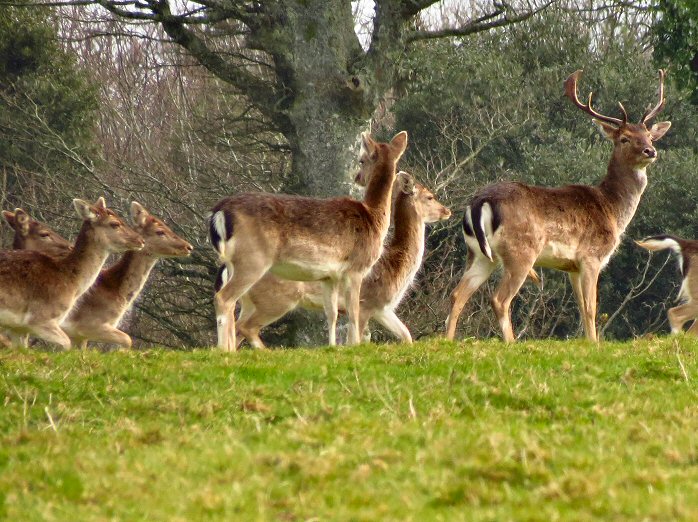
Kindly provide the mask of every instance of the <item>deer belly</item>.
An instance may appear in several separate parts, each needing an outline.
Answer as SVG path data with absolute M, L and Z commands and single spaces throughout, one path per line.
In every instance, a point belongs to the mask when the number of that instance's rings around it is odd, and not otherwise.
M 577 252 L 575 247 L 561 243 L 552 241 L 547 243 L 539 255 L 534 265 L 545 268 L 550 268 L 568 272 L 575 272 L 579 270 L 579 266 L 577 260 Z
M 323 263 L 303 263 L 287 261 L 275 264 L 270 270 L 271 273 L 283 279 L 298 281 L 316 281 L 324 279 L 338 279 L 341 274 L 345 272 L 348 267 L 346 263 L 331 262 Z

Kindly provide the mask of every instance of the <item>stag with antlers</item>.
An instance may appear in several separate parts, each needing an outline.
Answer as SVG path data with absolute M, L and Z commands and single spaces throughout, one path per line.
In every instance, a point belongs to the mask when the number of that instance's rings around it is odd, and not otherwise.
M 447 322 L 447 338 L 455 338 L 457 322 L 464 305 L 500 264 L 504 273 L 491 301 L 505 340 L 511 343 L 515 338 L 510 318 L 510 305 L 533 266 L 557 269 L 568 273 L 581 312 L 586 338 L 596 341 L 597 284 L 600 271 L 608 262 L 633 216 L 647 184 L 646 168 L 657 159 L 657 152 L 653 144 L 669 130 L 671 122 L 661 122 L 648 127 L 649 122 L 664 108 L 663 70 L 659 74 L 659 102 L 644 113 L 639 123 L 629 123 L 626 111 L 620 103 L 622 119 L 603 115 L 592 107 L 592 93 L 584 105 L 577 96 L 577 81 L 582 71 L 575 71 L 564 83 L 565 93 L 578 108 L 590 115 L 614 147 L 605 178 L 596 186 L 572 185 L 554 188 L 538 187 L 515 182 L 501 182 L 486 187 L 477 192 L 466 210 L 463 222 L 463 231 L 468 250 L 468 267 L 451 296 L 452 307 Z

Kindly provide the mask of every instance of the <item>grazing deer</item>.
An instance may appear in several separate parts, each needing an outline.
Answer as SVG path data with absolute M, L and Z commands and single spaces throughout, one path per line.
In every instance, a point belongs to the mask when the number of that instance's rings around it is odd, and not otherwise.
M 0 252 L 0 286 L 3 290 L 0 294 L 0 327 L 20 335 L 28 333 L 66 349 L 70 347 L 70 339 L 59 326 L 80 295 L 84 293 L 95 280 L 109 253 L 143 248 L 144 243 L 140 236 L 124 224 L 114 212 L 107 208 L 102 197 L 93 205 L 79 199 L 72 200 L 77 212 L 84 221 L 72 251 L 62 258 L 53 258 L 38 252 L 18 250 Z
M 359 332 L 363 335 L 370 318 L 377 320 L 403 342 L 412 343 L 412 338 L 408 329 L 396 315 L 395 310 L 412 282 L 421 264 L 423 255 L 426 224 L 449 218 L 451 211 L 443 206 L 426 187 L 414 181 L 408 173 L 400 172 L 395 183 L 391 216 L 395 226 L 393 234 L 382 255 L 362 282 L 360 297 Z M 244 337 L 255 347 L 263 348 L 264 344 L 259 337 L 259 331 L 292 310 L 299 307 L 310 310 L 321 310 L 323 306 L 323 290 L 321 282 L 284 281 L 269 272 L 240 298 L 241 308 L 237 324 L 238 346 Z M 345 309 L 343 301 L 340 297 L 339 309 Z
M 160 258 L 188 256 L 193 250 L 193 246 L 173 232 L 165 223 L 150 214 L 142 205 L 134 201 L 131 205 L 131 215 L 135 225 L 134 229 L 144 240 L 144 247 L 137 251 L 128 251 L 113 265 L 101 271 L 95 282 L 73 307 L 61 326 L 71 339 L 73 344 L 86 348 L 88 340 L 111 343 L 130 348 L 132 343 L 130 336 L 116 327 L 141 292 L 153 267 Z
M 698 241 L 682 239 L 668 235 L 660 235 L 647 238 L 636 242 L 639 246 L 651 251 L 658 251 L 670 248 L 679 256 L 679 265 L 683 279 L 678 298 L 683 303 L 668 310 L 668 316 L 672 333 L 677 333 L 681 332 L 685 323 L 693 319 L 693 323 L 687 332 L 698 336 Z
M 60 257 L 68 254 L 72 249 L 72 244 L 65 239 L 45 224 L 33 219 L 22 208 L 17 208 L 14 212 L 6 211 L 2 211 L 3 216 L 7 222 L 15 231 L 12 248 L 16 250 L 28 250 L 37 251 L 52 257 Z
M 664 72 L 659 73 L 659 102 L 651 109 L 646 111 L 638 124 L 628 123 L 626 113 L 621 103 L 622 119 L 602 115 L 592 108 L 592 94 L 585 105 L 577 98 L 577 80 L 582 71 L 575 71 L 565 82 L 565 93 L 577 107 L 589 114 L 614 146 L 606 175 L 597 186 L 571 185 L 556 188 L 538 187 L 515 182 L 500 182 L 477 191 L 466 211 L 463 221 L 463 231 L 468 250 L 468 267 L 451 296 L 452 307 L 447 322 L 447 338 L 454 339 L 459 314 L 471 296 L 501 263 L 504 272 L 492 300 L 492 305 L 506 342 L 515 341 L 510 318 L 510 305 L 532 267 L 537 266 L 558 269 L 568 273 L 582 316 L 586 338 L 597 341 L 595 321 L 597 301 L 597 282 L 600 270 L 608 263 L 636 209 L 647 183 L 646 168 L 658 158 L 653 143 L 669 130 L 670 122 L 657 123 L 648 129 L 646 125 L 664 106 L 663 86 Z
M 401 132 L 388 143 L 380 143 L 373 140 L 368 133 L 363 133 L 358 181 L 368 184 L 363 201 L 346 198 L 320 199 L 262 193 L 245 193 L 223 199 L 213 207 L 209 225 L 211 242 L 226 266 L 229 278 L 225 285 L 215 294 L 214 303 L 217 320 L 218 347 L 232 352 L 237 347 L 234 313 L 236 302 L 258 281 L 269 272 L 283 279 L 306 281 L 323 281 L 323 305 L 328 322 L 330 344 L 335 345 L 338 294 L 341 289 L 344 296 L 350 324 L 349 344 L 359 343 L 359 294 L 363 278 L 380 256 L 384 239 L 388 231 L 391 197 L 397 162 L 407 147 L 407 133 Z

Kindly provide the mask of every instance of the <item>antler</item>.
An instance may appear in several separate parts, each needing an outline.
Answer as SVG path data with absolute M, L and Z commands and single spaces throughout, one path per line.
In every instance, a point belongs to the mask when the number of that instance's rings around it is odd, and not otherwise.
M 621 126 L 627 123 L 627 114 L 623 106 L 619 103 L 623 116 L 623 120 L 620 119 L 604 115 L 593 109 L 592 104 L 592 99 L 593 93 L 590 92 L 587 104 L 583 104 L 579 99 L 577 95 L 577 81 L 583 70 L 577 70 L 568 77 L 564 83 L 565 93 L 578 108 L 600 120 L 614 125 Z
M 663 86 L 665 74 L 664 70 L 660 69 L 659 72 L 659 102 L 654 108 L 646 110 L 641 119 L 639 123 L 643 124 L 655 117 L 663 108 L 665 104 L 664 91 L 664 86 Z

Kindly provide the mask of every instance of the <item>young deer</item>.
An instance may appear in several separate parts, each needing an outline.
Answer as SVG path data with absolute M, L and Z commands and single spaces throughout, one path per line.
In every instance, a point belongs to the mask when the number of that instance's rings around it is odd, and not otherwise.
M 135 230 L 143 239 L 146 245 L 140 250 L 127 252 L 113 265 L 101 272 L 92 286 L 73 307 L 61 326 L 71 339 L 73 344 L 86 348 L 88 340 L 112 343 L 130 348 L 132 343 L 130 336 L 117 328 L 118 323 L 140 293 L 153 267 L 160 258 L 188 256 L 193 250 L 193 246 L 177 235 L 159 219 L 151 215 L 142 205 L 134 201 L 131 205 L 131 215 L 135 226 Z
M 52 257 L 60 257 L 68 254 L 72 249 L 72 244 L 58 234 L 45 224 L 33 219 L 22 208 L 17 208 L 14 212 L 6 211 L 2 211 L 3 216 L 7 222 L 15 231 L 12 248 L 16 250 L 28 250 L 37 251 Z
M 426 224 L 449 218 L 451 211 L 439 203 L 428 189 L 414 181 L 409 174 L 400 171 L 393 190 L 393 202 L 392 219 L 395 224 L 394 232 L 382 255 L 362 282 L 360 295 L 359 331 L 362 336 L 371 317 L 378 321 L 404 342 L 411 343 L 412 339 L 409 331 L 394 312 L 412 282 L 421 264 L 423 255 Z M 258 331 L 297 307 L 312 310 L 323 309 L 323 289 L 321 283 L 282 280 L 270 273 L 260 280 L 240 299 L 241 307 L 237 325 L 238 345 L 244 337 L 255 347 L 264 347 Z M 344 302 L 340 299 L 339 308 L 345 309 Z
M 109 253 L 142 248 L 144 244 L 140 236 L 124 224 L 114 212 L 107 208 L 102 197 L 93 205 L 77 198 L 73 202 L 78 214 L 84 221 L 73 250 L 63 258 L 53 258 L 34 251 L 0 251 L 0 287 L 3 291 L 0 295 L 0 327 L 18 334 L 28 333 L 65 348 L 70 348 L 70 339 L 59 326 L 77 299 L 95 280 Z
M 572 185 L 555 188 L 539 187 L 513 182 L 503 182 L 488 186 L 476 193 L 466 211 L 463 221 L 463 231 L 468 250 L 468 268 L 451 296 L 452 306 L 447 322 L 447 338 L 454 339 L 458 317 L 466 303 L 500 263 L 503 268 L 502 279 L 492 299 L 492 305 L 506 342 L 515 340 L 510 318 L 510 304 L 533 266 L 552 268 L 568 272 L 583 320 L 586 338 L 597 341 L 595 322 L 597 299 L 597 282 L 599 273 L 619 244 L 620 238 L 634 214 L 647 183 L 646 168 L 658 158 L 652 142 L 661 138 L 671 126 L 670 122 L 657 123 L 648 129 L 646 125 L 664 106 L 663 86 L 664 72 L 660 71 L 658 104 L 644 114 L 638 124 L 627 123 L 627 113 L 621 104 L 623 119 L 605 116 L 593 110 L 591 93 L 587 104 L 582 104 L 577 97 L 577 80 L 582 71 L 576 71 L 565 81 L 565 93 L 577 107 L 590 115 L 615 147 L 605 176 L 598 186 Z
M 402 131 L 388 143 L 375 142 L 367 133 L 362 134 L 359 179 L 369 179 L 363 202 L 348 198 L 318 199 L 304 197 L 259 193 L 246 193 L 223 199 L 213 207 L 209 226 L 211 242 L 225 264 L 230 277 L 227 282 L 215 295 L 214 302 L 217 320 L 218 347 L 229 351 L 236 350 L 235 304 L 253 285 L 269 272 L 283 279 L 306 281 L 323 281 L 323 305 L 328 321 L 330 345 L 334 345 L 339 291 L 344 293 L 350 325 L 349 344 L 359 343 L 359 295 L 362 279 L 381 255 L 383 241 L 388 231 L 392 188 L 396 175 L 396 165 L 406 148 L 408 135 Z
M 681 332 L 685 323 L 693 319 L 693 323 L 687 332 L 698 336 L 698 241 L 681 239 L 670 235 L 660 235 L 647 238 L 636 242 L 639 246 L 651 251 L 659 251 L 669 248 L 679 255 L 679 265 L 683 279 L 679 294 L 680 305 L 669 309 L 668 316 L 672 333 L 677 333 Z

